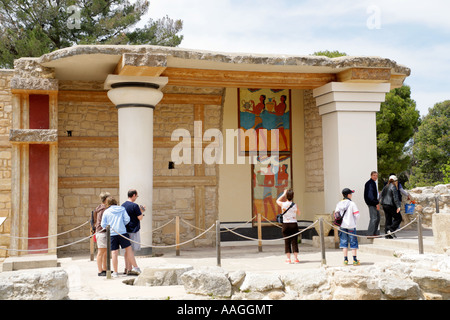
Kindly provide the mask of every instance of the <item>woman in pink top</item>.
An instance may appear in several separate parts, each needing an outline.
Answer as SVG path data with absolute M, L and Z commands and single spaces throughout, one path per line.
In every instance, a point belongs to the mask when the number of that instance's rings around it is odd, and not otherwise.
M 282 232 L 283 238 L 290 237 L 285 240 L 285 253 L 287 258 L 285 263 L 299 263 L 298 256 L 298 235 L 292 236 L 298 232 L 297 215 L 300 215 L 300 211 L 295 203 L 292 202 L 294 194 L 293 189 L 286 189 L 282 195 L 278 198 L 276 202 L 281 208 L 283 213 L 283 217 Z M 294 255 L 294 262 L 291 261 L 291 253 L 295 254 Z

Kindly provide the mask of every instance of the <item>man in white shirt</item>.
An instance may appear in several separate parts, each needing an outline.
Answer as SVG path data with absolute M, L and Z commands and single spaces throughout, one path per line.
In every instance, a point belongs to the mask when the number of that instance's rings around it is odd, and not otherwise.
M 340 211 L 341 216 L 343 215 L 342 223 L 339 230 L 340 246 L 343 250 L 344 258 L 344 264 L 347 265 L 348 263 L 348 246 L 350 245 L 352 251 L 353 259 L 353 265 L 359 265 L 360 261 L 357 258 L 358 241 L 356 235 L 356 224 L 359 217 L 359 211 L 355 203 L 351 200 L 354 190 L 350 190 L 348 187 L 342 190 L 343 199 L 337 203 L 335 211 Z

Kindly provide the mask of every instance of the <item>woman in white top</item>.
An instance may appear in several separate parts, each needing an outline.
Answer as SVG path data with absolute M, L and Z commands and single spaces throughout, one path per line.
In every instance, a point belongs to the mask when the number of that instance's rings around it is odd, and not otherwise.
M 286 189 L 282 195 L 276 200 L 277 204 L 281 207 L 283 215 L 282 234 L 283 238 L 290 237 L 285 240 L 285 253 L 287 258 L 285 263 L 299 263 L 298 256 L 298 235 L 292 236 L 298 232 L 297 215 L 300 215 L 300 211 L 295 203 L 292 202 L 294 194 L 293 189 Z M 291 253 L 295 254 L 294 255 L 294 262 L 291 261 Z

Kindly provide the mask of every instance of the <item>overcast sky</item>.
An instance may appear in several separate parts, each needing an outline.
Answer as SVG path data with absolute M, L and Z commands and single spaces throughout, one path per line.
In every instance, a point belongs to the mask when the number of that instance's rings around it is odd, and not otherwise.
M 446 0 L 310 0 L 150 0 L 149 18 L 158 19 L 167 15 L 173 19 L 182 19 L 184 24 L 182 32 L 184 39 L 179 47 L 184 48 L 228 52 L 263 53 L 273 54 L 306 55 L 323 50 L 338 50 L 354 56 L 379 56 L 393 60 L 412 69 L 411 76 L 404 82 L 411 87 L 413 97 L 422 116 L 436 103 L 450 99 L 450 1 Z

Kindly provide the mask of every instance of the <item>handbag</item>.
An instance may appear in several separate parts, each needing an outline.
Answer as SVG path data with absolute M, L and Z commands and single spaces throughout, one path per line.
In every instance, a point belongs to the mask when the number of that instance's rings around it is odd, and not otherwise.
M 277 215 L 276 217 L 276 221 L 279 223 L 283 223 L 283 215 L 291 208 L 292 208 L 295 203 L 292 202 L 290 206 L 282 213 Z
M 342 215 L 340 214 L 340 210 L 334 212 L 334 219 L 333 224 L 337 226 L 341 226 L 343 219 L 344 216 L 351 203 L 350 200 Z

